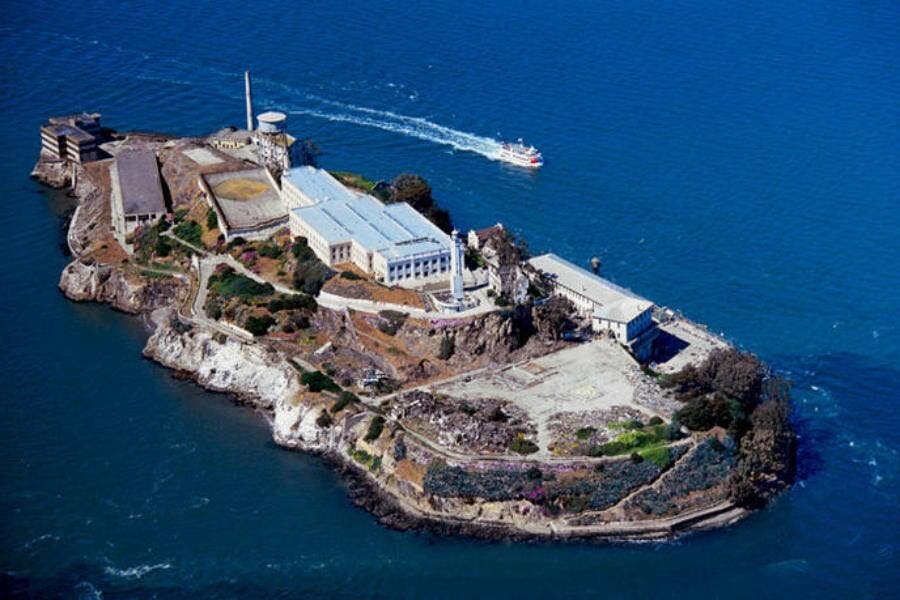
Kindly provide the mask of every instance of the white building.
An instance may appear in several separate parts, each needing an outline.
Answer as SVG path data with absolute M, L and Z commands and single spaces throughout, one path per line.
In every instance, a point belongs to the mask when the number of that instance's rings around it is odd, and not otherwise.
M 327 171 L 310 166 L 301 166 L 285 172 L 281 179 L 281 198 L 288 210 L 308 206 L 335 199 L 353 199 L 358 197 L 344 186 Z
M 568 298 L 583 316 L 590 317 L 593 329 L 597 332 L 604 332 L 612 335 L 622 344 L 628 347 L 639 360 L 647 360 L 652 352 L 652 343 L 657 333 L 652 317 L 653 303 L 553 254 L 545 254 L 528 260 L 532 266 L 546 275 L 553 288 L 553 293 Z
M 328 267 L 343 263 L 351 263 L 388 285 L 415 286 L 432 281 L 446 280 L 450 276 L 451 262 L 451 239 L 407 203 L 384 204 L 372 196 L 354 196 L 329 200 L 290 210 L 290 230 L 293 237 L 304 237 L 312 250 Z

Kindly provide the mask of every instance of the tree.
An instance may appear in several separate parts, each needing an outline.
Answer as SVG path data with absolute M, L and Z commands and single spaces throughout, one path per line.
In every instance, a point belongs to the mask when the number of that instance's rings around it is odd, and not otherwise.
M 447 360 L 452 357 L 455 351 L 455 344 L 453 339 L 449 335 L 445 334 L 441 341 L 440 346 L 439 352 L 438 356 L 443 360 Z
M 420 176 L 412 174 L 405 173 L 399 175 L 393 180 L 391 194 L 390 198 L 391 202 L 406 202 L 418 209 L 433 204 L 432 191 L 430 186 L 425 179 Z
M 298 147 L 297 153 L 299 161 L 304 165 L 316 167 L 318 158 L 322 153 L 320 148 L 312 139 L 305 139 Z
M 405 173 L 397 176 L 391 184 L 388 199 L 388 203 L 406 202 L 446 233 L 451 233 L 453 227 L 449 212 L 437 206 L 432 196 L 432 189 L 425 179 L 417 175 Z

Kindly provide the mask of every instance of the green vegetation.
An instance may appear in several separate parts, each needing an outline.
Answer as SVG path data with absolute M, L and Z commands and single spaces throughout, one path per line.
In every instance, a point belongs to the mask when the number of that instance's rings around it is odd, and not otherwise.
M 391 310 L 383 310 L 378 313 L 381 318 L 378 323 L 377 326 L 379 330 L 387 335 L 394 336 L 404 323 L 408 315 L 402 312 Z
M 455 342 L 453 338 L 446 334 L 445 334 L 441 340 L 438 357 L 443 360 L 447 360 L 451 358 L 455 352 Z
M 364 279 L 359 275 L 352 271 L 345 270 L 340 273 L 340 278 L 348 280 L 359 280 Z
M 608 426 L 611 429 L 620 429 L 628 431 L 644 428 L 644 424 L 640 421 L 636 419 L 629 419 L 621 421 L 609 423 Z
M 258 249 L 258 255 L 268 258 L 276 259 L 281 257 L 283 253 L 282 248 L 276 244 L 272 242 L 268 242 L 261 245 Z
M 174 245 L 171 239 L 165 236 L 159 236 L 154 247 L 154 254 L 159 257 L 166 257 L 170 255 L 173 249 Z
M 668 440 L 668 428 L 664 425 L 655 425 L 631 430 L 621 434 L 613 440 L 597 447 L 593 453 L 600 455 L 613 456 L 638 452 L 665 444 Z
M 301 383 L 307 386 L 311 392 L 331 391 L 337 393 L 341 391 L 340 387 L 327 375 L 319 371 L 313 371 L 309 372 L 304 372 L 301 376 Z
M 351 392 L 347 391 L 342 391 L 338 399 L 331 409 L 331 413 L 335 414 L 339 412 L 345 408 L 352 402 L 359 402 L 359 398 Z
M 249 299 L 254 297 L 271 295 L 275 291 L 273 285 L 266 283 L 260 283 L 250 278 L 240 274 L 230 267 L 226 267 L 220 272 L 209 277 L 209 290 L 214 294 L 223 298 L 238 297 L 244 299 Z
M 218 228 L 218 218 L 214 208 L 210 207 L 207 212 L 206 219 L 207 230 L 212 230 Z
M 330 171 L 330 174 L 343 184 L 347 186 L 369 192 L 375 187 L 375 183 L 361 175 L 355 173 L 344 171 Z
M 313 311 L 317 310 L 318 306 L 314 298 L 305 294 L 300 294 L 296 295 L 280 295 L 267 303 L 268 310 L 273 313 L 286 310 L 292 310 L 307 309 Z
M 576 438 L 579 440 L 586 440 L 590 438 L 596 431 L 595 427 L 583 427 L 576 431 Z
M 672 462 L 671 454 L 669 448 L 665 446 L 654 446 L 637 451 L 637 455 L 641 455 L 642 459 L 650 461 L 657 465 L 661 469 L 666 469 Z
M 381 435 L 383 431 L 385 423 L 384 417 L 377 415 L 370 421 L 368 429 L 364 439 L 365 441 L 370 442 L 378 439 Z
M 184 221 L 187 217 L 190 211 L 186 208 L 182 208 L 174 211 L 175 224 L 179 224 Z
M 407 202 L 444 232 L 449 234 L 453 229 L 453 227 L 449 213 L 438 206 L 432 196 L 432 191 L 427 181 L 418 175 L 406 174 L 400 174 L 392 181 L 390 195 L 387 200 L 391 203 L 400 202 Z
M 515 438 L 509 446 L 509 450 L 516 453 L 525 455 L 537 452 L 539 448 L 534 442 L 520 437 Z
M 173 232 L 176 237 L 197 247 L 202 247 L 202 229 L 200 225 L 193 221 L 184 221 L 179 223 L 174 227 Z
M 331 426 L 333 422 L 331 415 L 326 410 L 322 410 L 316 421 L 317 426 L 321 428 L 325 428 Z
M 293 287 L 315 297 L 332 273 L 328 267 L 318 259 L 304 238 L 297 238 L 291 248 L 292 255 L 297 259 L 293 275 Z
M 261 316 L 250 316 L 244 324 L 244 328 L 252 334 L 257 337 L 264 335 L 268 332 L 269 328 L 276 323 L 275 319 L 269 315 L 265 315 Z

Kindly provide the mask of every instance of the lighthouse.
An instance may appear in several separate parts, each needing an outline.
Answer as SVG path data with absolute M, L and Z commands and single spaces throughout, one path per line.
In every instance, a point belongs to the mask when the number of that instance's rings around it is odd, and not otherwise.
M 254 130 L 253 113 L 252 102 L 250 70 L 245 70 L 245 92 L 246 116 L 247 130 L 251 132 Z
M 461 240 L 458 231 L 454 229 L 451 234 L 451 294 L 454 301 L 461 305 L 464 300 L 463 277 L 463 249 Z

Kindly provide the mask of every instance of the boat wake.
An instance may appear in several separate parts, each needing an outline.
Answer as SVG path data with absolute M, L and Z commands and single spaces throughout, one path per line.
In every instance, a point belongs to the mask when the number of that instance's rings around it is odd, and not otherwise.
M 451 147 L 456 150 L 476 153 L 496 161 L 502 144 L 497 140 L 461 131 L 435 123 L 423 118 L 404 115 L 392 112 L 373 109 L 317 98 L 315 99 L 325 106 L 318 108 L 289 110 L 289 114 L 304 115 L 336 122 L 344 122 L 384 130 Z

